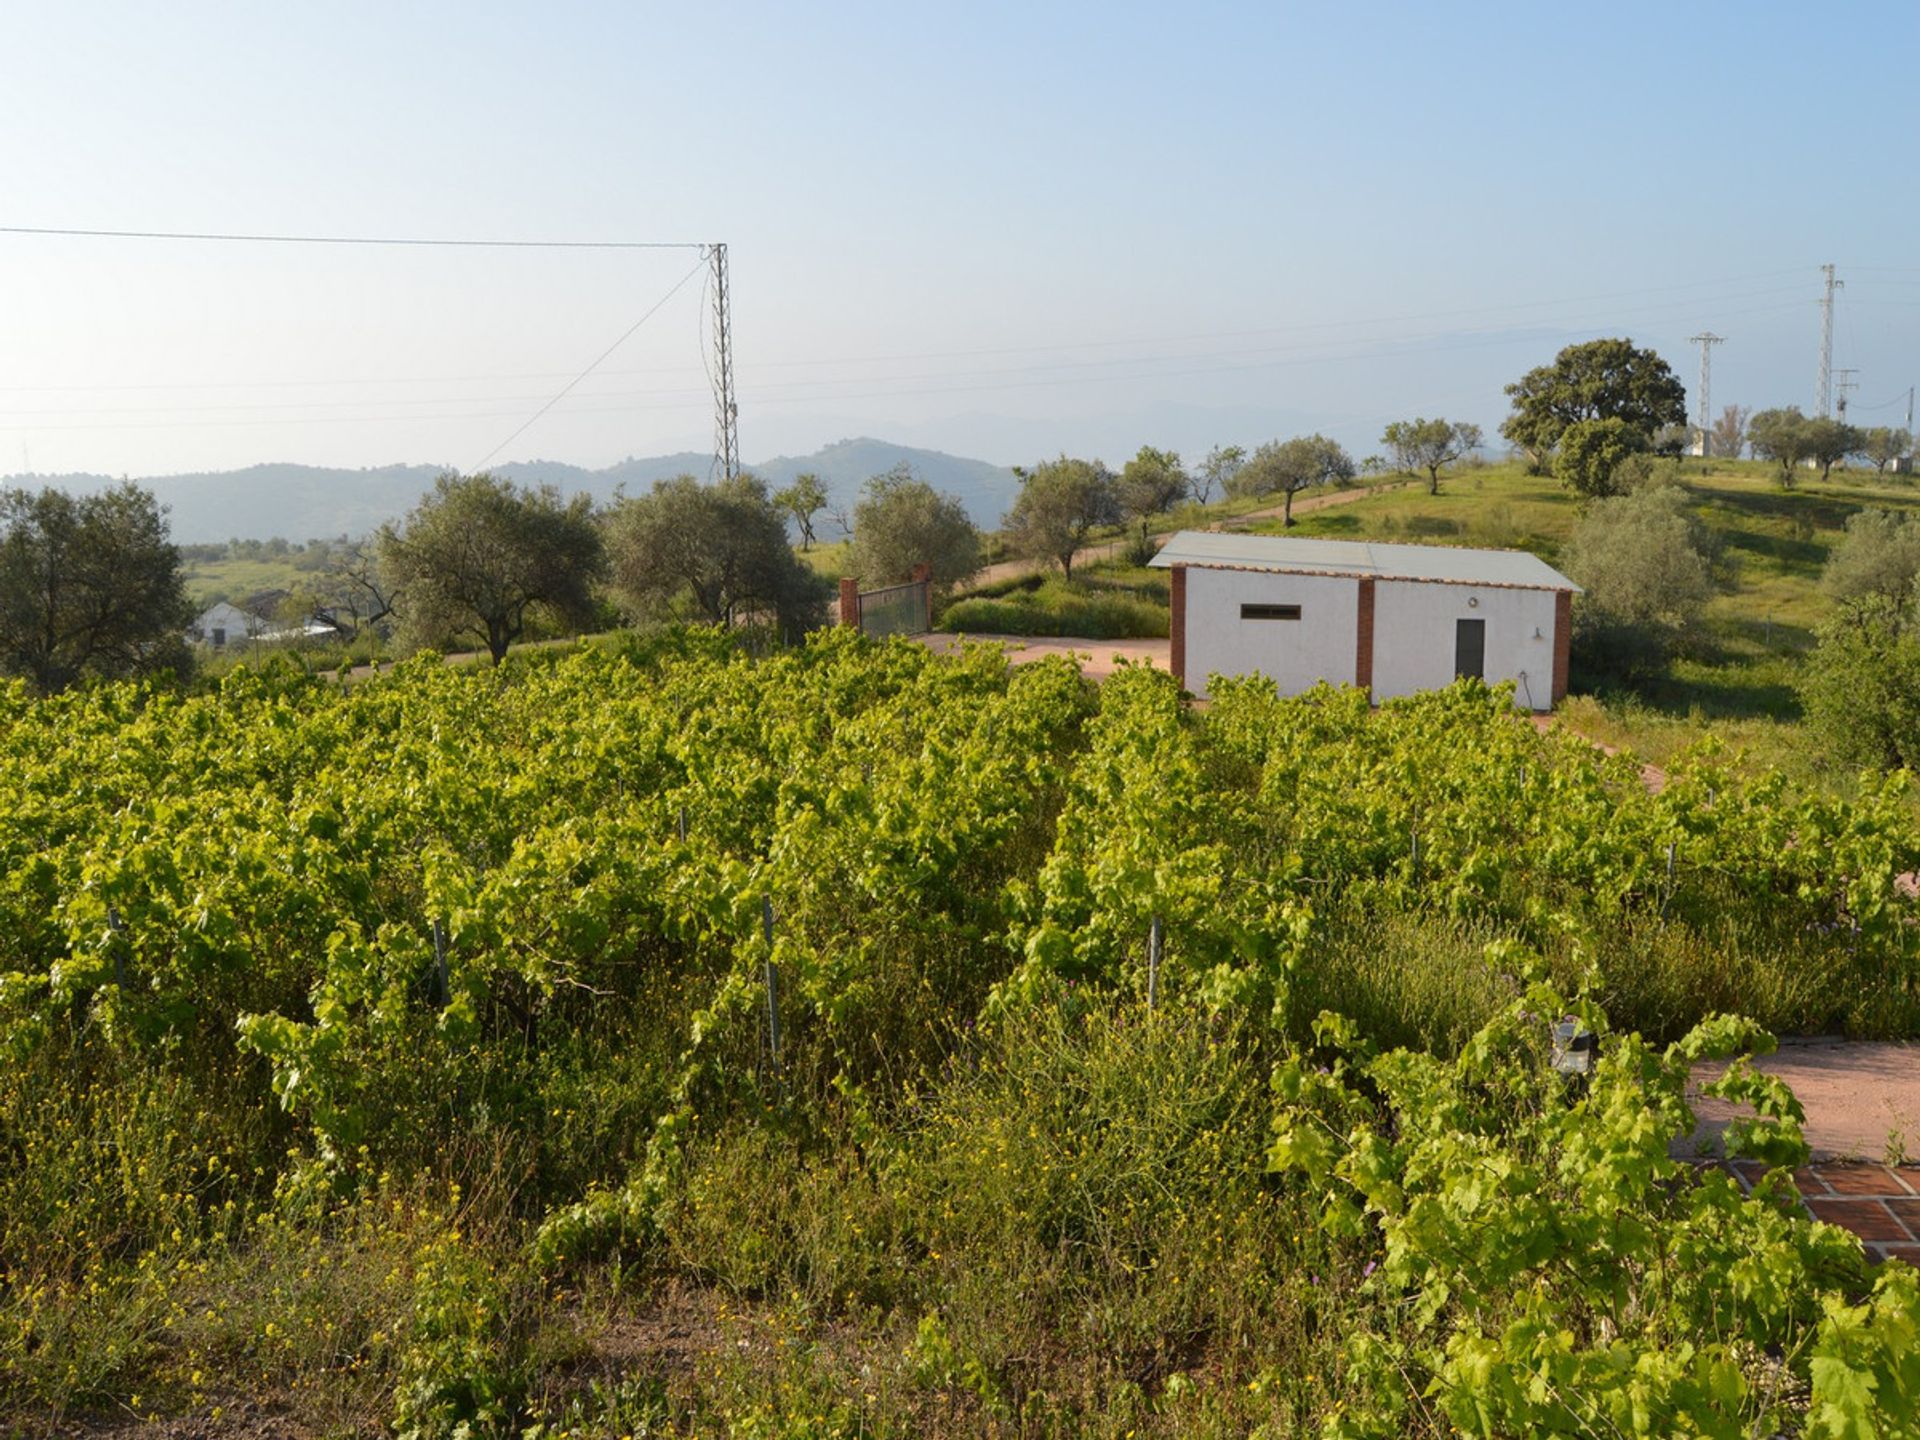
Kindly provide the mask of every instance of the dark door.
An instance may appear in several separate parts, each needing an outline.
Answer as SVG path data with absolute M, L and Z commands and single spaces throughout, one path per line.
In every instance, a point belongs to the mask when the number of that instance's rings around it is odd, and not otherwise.
M 1485 620 L 1476 618 L 1468 619 L 1463 618 L 1456 621 L 1456 653 L 1455 672 L 1457 678 L 1468 677 L 1484 680 Z

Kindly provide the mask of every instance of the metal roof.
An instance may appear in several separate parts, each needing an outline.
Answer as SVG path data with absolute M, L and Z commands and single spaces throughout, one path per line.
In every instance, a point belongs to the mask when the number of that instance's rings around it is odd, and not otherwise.
M 1581 587 L 1534 555 L 1523 551 L 1495 550 L 1188 530 L 1174 534 L 1149 564 L 1158 568 L 1185 566 L 1279 572 L 1364 576 L 1387 579 L 1574 591 Z

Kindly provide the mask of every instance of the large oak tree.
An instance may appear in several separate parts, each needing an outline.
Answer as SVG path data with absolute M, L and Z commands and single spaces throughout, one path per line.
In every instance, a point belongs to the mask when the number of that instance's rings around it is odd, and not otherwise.
M 1504 389 L 1514 407 L 1501 428 L 1501 434 L 1528 454 L 1535 469 L 1543 471 L 1566 429 L 1582 421 L 1619 419 L 1645 435 L 1650 445 L 1662 428 L 1686 424 L 1686 396 L 1683 384 L 1659 354 L 1623 338 L 1593 340 L 1564 348 L 1551 364 L 1538 367 Z

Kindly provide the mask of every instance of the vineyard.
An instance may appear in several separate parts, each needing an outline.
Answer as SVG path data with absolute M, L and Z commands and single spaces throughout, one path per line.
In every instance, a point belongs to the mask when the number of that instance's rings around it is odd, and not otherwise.
M 1800 1218 L 1785 1168 L 1745 1197 L 1724 1172 L 1675 1160 L 1690 1061 L 1763 1049 L 1770 1031 L 1920 1036 L 1920 931 L 1899 877 L 1920 867 L 1920 827 L 1902 775 L 1838 800 L 1697 752 L 1649 794 L 1631 763 L 1517 721 L 1506 697 L 1468 686 L 1370 711 L 1358 694 L 1223 681 L 1196 714 L 1164 673 L 1128 668 L 1097 690 L 1068 665 L 832 635 L 762 658 L 701 632 L 517 656 L 495 673 L 450 669 L 428 654 L 350 688 L 268 665 L 192 693 L 111 685 L 46 699 L 0 691 L 0 1413 L 20 1432 L 169 1416 L 321 1434 L 631 1434 L 1903 1435 L 1920 1409 L 1920 1286 L 1904 1264 L 1868 1267 L 1854 1238 Z M 1793 1097 L 1736 1059 L 1715 1089 L 1754 1108 L 1729 1148 L 1783 1168 L 1804 1156 Z M 1571 1078 L 1549 1063 L 1552 1024 L 1567 1015 L 1599 1036 L 1592 1074 Z

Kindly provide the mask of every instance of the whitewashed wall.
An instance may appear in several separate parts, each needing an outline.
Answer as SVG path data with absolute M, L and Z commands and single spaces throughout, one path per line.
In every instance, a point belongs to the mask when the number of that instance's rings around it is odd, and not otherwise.
M 1490 685 L 1509 679 L 1517 682 L 1516 702 L 1529 709 L 1550 709 L 1554 650 L 1555 593 L 1544 590 L 1475 587 L 1462 584 L 1381 580 L 1376 582 L 1373 693 L 1377 701 L 1448 685 L 1454 680 L 1456 619 L 1477 618 L 1485 620 L 1485 678 Z
M 1356 677 L 1358 609 L 1358 582 L 1351 578 L 1201 568 L 1193 565 L 1186 569 L 1186 614 L 1185 685 L 1195 695 L 1207 694 L 1208 676 L 1263 673 L 1274 677 L 1282 694 L 1298 693 L 1323 680 L 1333 684 L 1354 684 Z M 1241 620 L 1240 609 L 1244 603 L 1300 605 L 1301 620 Z

